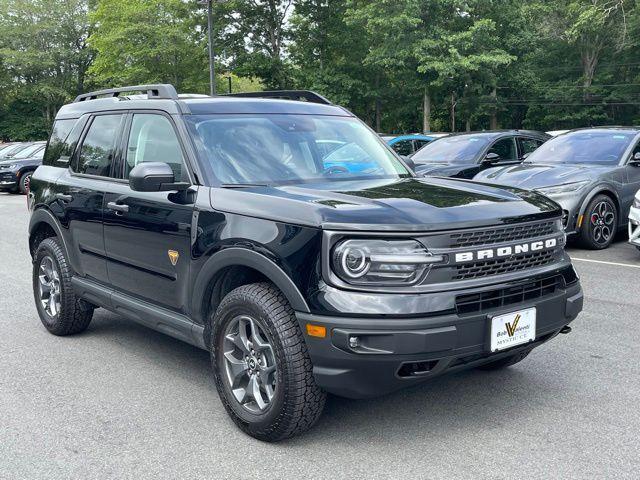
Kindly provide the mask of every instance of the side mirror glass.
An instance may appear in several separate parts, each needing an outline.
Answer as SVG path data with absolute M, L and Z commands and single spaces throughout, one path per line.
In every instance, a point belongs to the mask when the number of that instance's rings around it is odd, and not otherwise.
M 493 152 L 491 152 L 486 155 L 484 160 L 483 161 L 483 162 L 492 164 L 497 162 L 500 158 L 501 157 L 497 154 Z
M 636 152 L 629 161 L 628 164 L 632 166 L 640 167 L 640 152 Z
M 401 155 L 401 157 L 403 160 L 411 170 L 415 172 L 416 166 L 415 162 L 413 161 L 411 157 L 407 156 Z
M 152 192 L 179 191 L 186 190 L 190 185 L 186 183 L 176 183 L 174 173 L 168 163 L 157 162 L 140 163 L 132 169 L 129 175 L 129 185 L 132 190 L 140 192 Z

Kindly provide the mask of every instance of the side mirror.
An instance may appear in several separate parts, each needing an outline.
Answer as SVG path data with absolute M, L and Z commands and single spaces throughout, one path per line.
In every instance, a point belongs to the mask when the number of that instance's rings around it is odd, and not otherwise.
M 403 160 L 411 170 L 415 172 L 416 166 L 415 162 L 413 161 L 411 157 L 407 156 L 401 155 L 401 157 Z
M 638 152 L 634 154 L 632 158 L 629 162 L 629 165 L 640 167 L 640 152 Z
M 501 157 L 497 154 L 493 152 L 489 152 L 485 157 L 483 161 L 483 163 L 487 163 L 492 164 L 497 162 L 500 158 Z
M 525 153 L 522 157 L 523 162 L 525 160 L 530 156 L 531 152 L 527 152 L 529 153 Z
M 185 190 L 191 185 L 180 182 L 176 183 L 174 173 L 170 166 L 167 163 L 153 162 L 139 164 L 132 169 L 129 175 L 129 185 L 132 190 L 140 192 L 152 192 L 181 191 Z

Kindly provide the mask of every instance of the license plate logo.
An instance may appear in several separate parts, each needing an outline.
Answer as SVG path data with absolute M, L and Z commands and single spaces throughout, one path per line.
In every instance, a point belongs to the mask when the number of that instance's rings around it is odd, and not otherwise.
M 491 351 L 499 351 L 535 340 L 536 320 L 536 309 L 533 308 L 494 317 L 491 320 Z

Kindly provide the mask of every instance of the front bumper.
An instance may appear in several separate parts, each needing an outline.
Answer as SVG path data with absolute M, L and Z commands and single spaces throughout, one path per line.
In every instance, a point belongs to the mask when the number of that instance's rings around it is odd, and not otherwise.
M 567 286 L 563 285 L 552 294 L 535 299 L 475 313 L 462 314 L 455 312 L 417 317 L 390 318 L 386 316 L 359 318 L 332 317 L 296 312 L 303 333 L 308 323 L 326 326 L 327 338 L 306 337 L 306 341 L 314 368 L 314 375 L 319 386 L 331 393 L 350 398 L 367 398 L 381 395 L 428 380 L 439 375 L 487 363 L 523 350 L 530 350 L 556 336 L 561 329 L 576 318 L 583 306 L 583 294 L 579 282 Z M 530 307 L 537 307 L 536 337 L 534 342 L 491 354 L 489 347 L 490 317 Z M 357 345 L 349 343 L 351 337 L 358 337 Z
M 11 189 L 15 188 L 18 184 L 18 176 L 14 172 L 8 171 L 0 171 L 0 190 L 4 190 Z
M 632 207 L 630 211 L 629 218 L 629 242 L 634 245 L 640 247 L 640 209 Z

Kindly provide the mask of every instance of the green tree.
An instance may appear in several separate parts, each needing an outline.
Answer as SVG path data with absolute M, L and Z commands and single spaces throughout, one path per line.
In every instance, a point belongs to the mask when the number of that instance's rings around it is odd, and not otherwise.
M 82 0 L 47 1 L 41 0 L 4 0 L 0 5 L 0 64 L 5 74 L 0 73 L 0 81 L 10 79 L 11 83 L 2 89 L 5 103 L 5 113 L 0 120 L 0 137 L 19 140 L 45 137 L 52 120 L 60 106 L 84 88 L 87 70 L 93 58 L 93 53 L 87 45 L 89 26 L 88 17 L 89 3 Z

